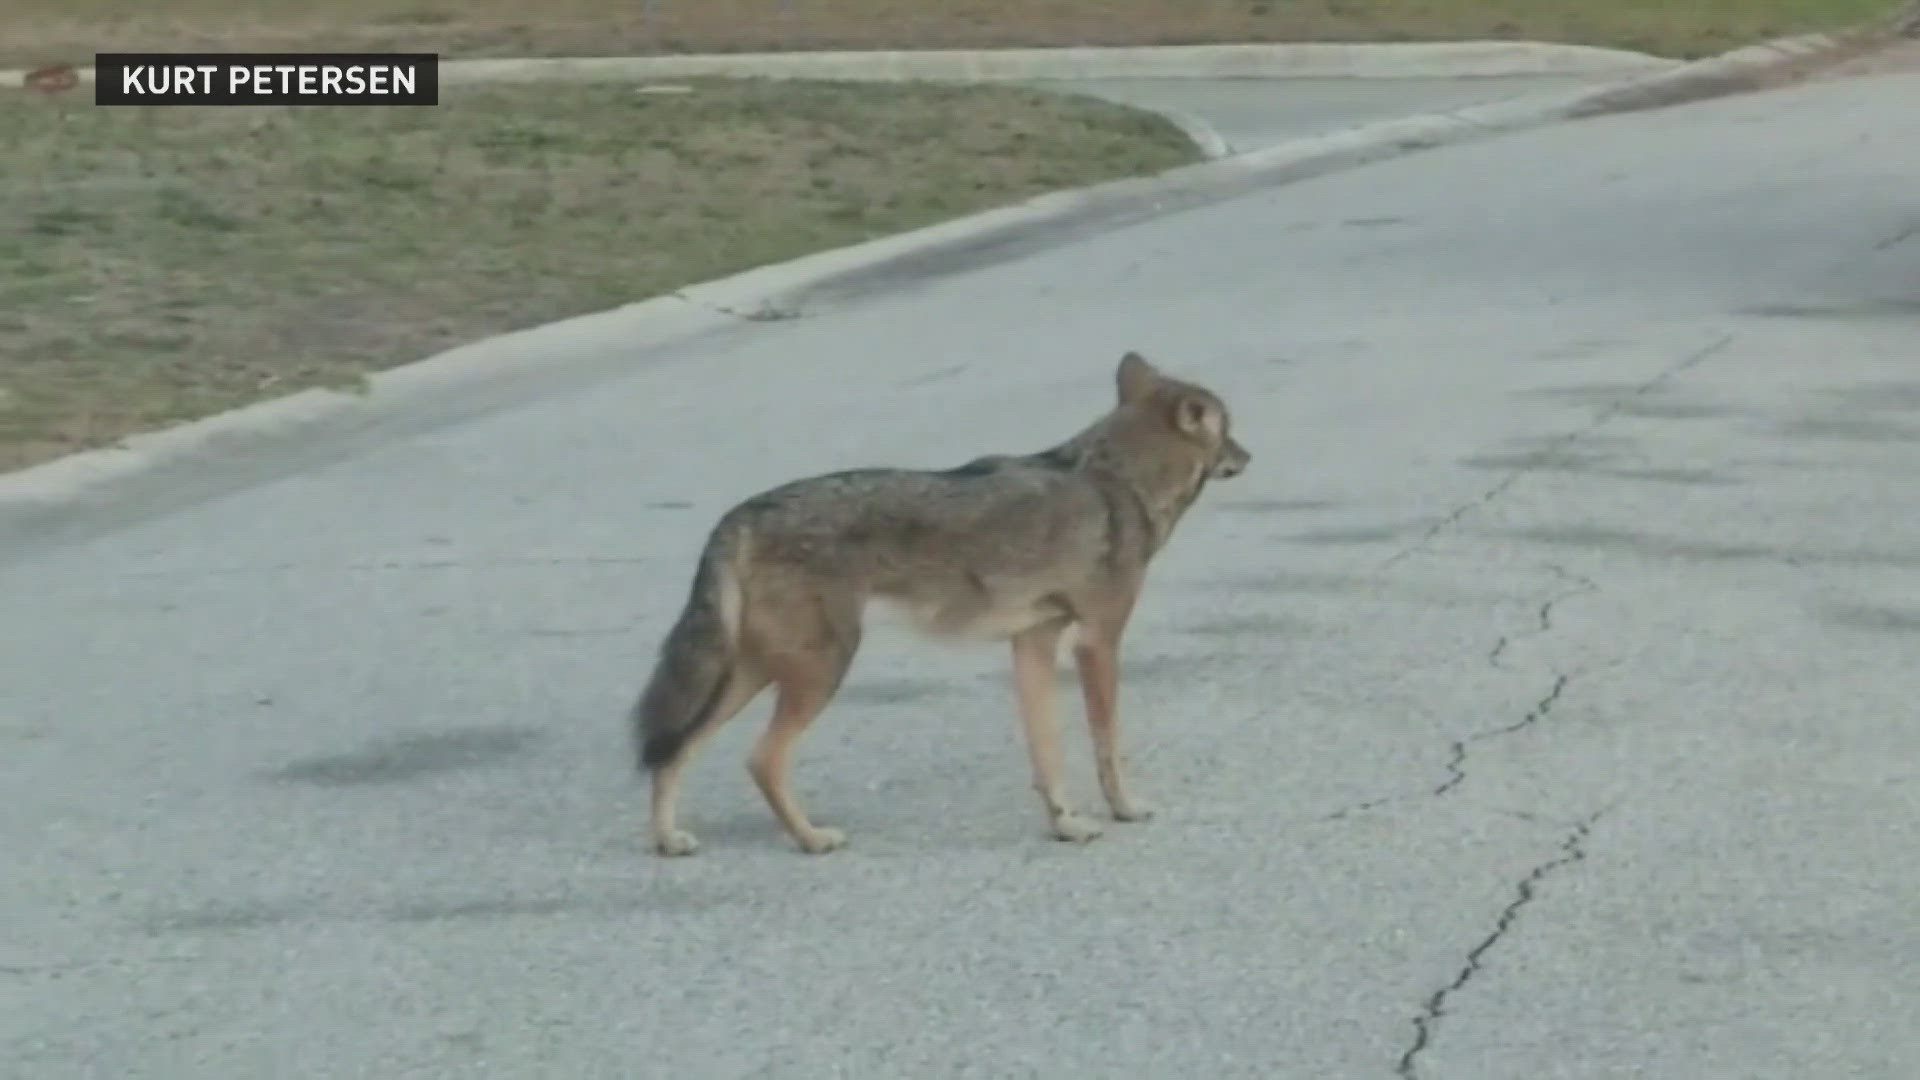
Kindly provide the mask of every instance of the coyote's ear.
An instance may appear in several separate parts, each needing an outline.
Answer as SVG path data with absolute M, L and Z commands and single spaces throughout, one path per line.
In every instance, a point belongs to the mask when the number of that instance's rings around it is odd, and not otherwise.
M 1160 379 L 1160 373 L 1137 352 L 1130 351 L 1120 360 L 1116 375 L 1119 398 L 1122 404 L 1142 400 L 1150 394 Z
M 1206 439 L 1220 437 L 1223 428 L 1222 419 L 1212 403 L 1207 398 L 1197 395 L 1187 395 L 1179 399 L 1175 406 L 1174 421 L 1179 430 L 1190 436 Z

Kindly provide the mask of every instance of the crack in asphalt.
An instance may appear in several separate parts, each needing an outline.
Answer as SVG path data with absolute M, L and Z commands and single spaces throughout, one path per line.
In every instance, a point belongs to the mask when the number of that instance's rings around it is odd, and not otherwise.
M 1511 639 L 1509 635 L 1501 635 L 1489 653 L 1487 659 L 1489 665 L 1500 670 L 1507 670 L 1500 661 L 1509 644 Z
M 1450 748 L 1450 757 L 1445 766 L 1448 774 L 1447 779 L 1433 789 L 1430 794 L 1435 797 L 1443 796 L 1463 782 L 1466 777 L 1464 766 L 1466 755 L 1467 740 L 1459 739 L 1452 742 Z
M 1563 580 L 1572 582 L 1578 587 L 1553 595 L 1542 602 L 1537 611 L 1535 628 L 1522 635 L 1501 635 L 1489 652 L 1487 659 L 1490 666 L 1500 670 L 1509 670 L 1502 661 L 1507 650 L 1519 638 L 1538 636 L 1553 630 L 1552 613 L 1558 605 L 1576 596 L 1596 592 L 1599 586 L 1591 578 L 1571 572 L 1556 564 L 1546 564 L 1544 568 Z
M 1378 569 L 1389 569 L 1422 550 L 1441 533 L 1455 525 L 1475 510 L 1485 506 L 1503 494 L 1534 468 L 1531 463 L 1516 468 L 1475 499 L 1461 505 L 1426 530 L 1405 547 L 1382 562 Z M 1556 439 L 1551 446 L 1557 448 L 1589 432 L 1592 428 L 1584 428 L 1578 432 Z M 1544 460 L 1547 452 L 1543 450 L 1531 456 Z
M 1527 456 L 1527 460 L 1513 469 L 1480 495 L 1457 506 L 1404 547 L 1381 562 L 1378 569 L 1388 569 L 1420 552 L 1438 536 L 1475 511 L 1491 503 L 1557 453 L 1583 438 L 1590 436 L 1609 423 L 1634 401 L 1662 387 L 1692 368 L 1725 351 L 1736 338 L 1728 332 L 1711 343 L 1688 354 L 1609 404 L 1585 424 L 1554 438 Z
M 1572 680 L 1573 674 L 1557 671 L 1550 689 L 1519 719 L 1508 724 L 1474 733 L 1453 741 L 1450 747 L 1450 757 L 1446 764 L 1447 778 L 1432 790 L 1431 795 L 1437 797 L 1445 795 L 1465 781 L 1467 760 L 1470 745 L 1516 733 L 1544 719 L 1552 710 Z M 1591 578 L 1571 572 L 1558 565 L 1548 564 L 1545 568 L 1564 581 L 1572 583 L 1573 587 L 1548 597 L 1537 609 L 1534 627 L 1522 635 L 1502 635 L 1488 654 L 1489 665 L 1501 671 L 1511 670 L 1500 659 L 1515 641 L 1547 634 L 1554 628 L 1553 614 L 1557 606 L 1575 597 L 1598 591 L 1598 585 Z
M 1881 240 L 1874 245 L 1874 251 L 1884 251 L 1915 237 L 1920 235 L 1920 222 L 1917 222 Z
M 1322 822 L 1329 822 L 1341 820 L 1348 817 L 1357 815 L 1400 800 L 1401 796 L 1388 796 L 1364 801 L 1347 806 L 1323 816 L 1318 820 Z
M 1549 714 L 1571 680 L 1568 674 L 1558 674 L 1546 696 L 1542 698 L 1518 720 L 1503 726 L 1476 733 L 1451 743 L 1451 757 L 1447 764 L 1448 778 L 1430 792 L 1435 797 L 1444 796 L 1466 780 L 1465 761 L 1471 744 L 1516 733 L 1538 722 Z
M 1517 885 L 1515 897 L 1501 912 L 1492 931 L 1467 953 L 1463 966 L 1450 982 L 1433 993 L 1413 1021 L 1415 1031 L 1412 1043 L 1399 1059 L 1395 1073 L 1405 1080 L 1415 1080 L 1418 1076 L 1418 1057 L 1431 1045 L 1441 1020 L 1447 1015 L 1447 1004 L 1452 995 L 1462 990 L 1482 971 L 1486 955 L 1512 931 L 1524 909 L 1536 899 L 1539 887 L 1554 873 L 1586 858 L 1585 842 L 1604 812 L 1596 812 L 1576 825 L 1560 845 L 1558 856 L 1534 867 Z
M 1545 719 L 1562 697 L 1577 673 L 1555 672 L 1554 680 L 1547 692 L 1516 721 L 1473 733 L 1450 742 L 1445 779 L 1426 794 L 1430 797 L 1443 797 L 1467 780 L 1466 763 L 1471 745 L 1517 733 Z M 1558 606 L 1575 597 L 1598 591 L 1598 582 L 1556 564 L 1547 564 L 1544 568 L 1573 587 L 1549 596 L 1535 609 L 1535 626 L 1522 633 L 1501 635 L 1487 655 L 1489 665 L 1500 671 L 1512 671 L 1502 661 L 1505 652 L 1517 642 L 1549 633 L 1554 629 L 1554 613 Z M 1392 795 L 1353 803 L 1317 818 L 1321 822 L 1334 822 L 1401 801 L 1412 796 Z

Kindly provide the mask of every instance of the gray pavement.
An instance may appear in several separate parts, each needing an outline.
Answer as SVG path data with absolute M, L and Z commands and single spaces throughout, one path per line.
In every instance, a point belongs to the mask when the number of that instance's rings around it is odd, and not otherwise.
M 1621 77 L 1618 72 L 1585 74 L 1500 76 L 1451 78 L 1136 79 L 1108 79 L 1041 82 L 1036 84 L 1053 90 L 1087 95 L 1143 108 L 1197 118 L 1216 131 L 1233 151 L 1240 152 L 1270 147 L 1290 139 L 1330 133 L 1369 122 L 1493 103 L 1530 94 L 1602 86 Z
M 1920 76 L 1835 81 L 1446 148 L 1158 219 L 786 322 L 755 323 L 452 423 L 419 430 L 58 549 L 0 554 L 0 1074 L 22 1077 L 932 1077 L 1909 1078 L 1920 1074 L 1920 721 L 1920 526 L 1912 482 L 1920 463 Z M 797 779 L 818 821 L 849 830 L 849 849 L 813 860 L 788 849 L 739 766 L 765 705 L 717 736 L 692 774 L 685 814 L 704 851 L 672 863 L 641 852 L 642 797 L 619 726 L 712 517 L 735 499 L 793 475 L 866 463 L 938 465 L 1046 444 L 1107 406 L 1112 360 L 1132 347 L 1221 391 L 1254 468 L 1209 492 L 1158 565 L 1128 642 L 1122 712 L 1138 787 L 1163 813 L 1081 849 L 1047 841 L 1029 789 L 1001 650 L 950 652 L 877 632 L 840 700 L 801 744 Z M 1078 792 L 1094 793 L 1077 741 Z

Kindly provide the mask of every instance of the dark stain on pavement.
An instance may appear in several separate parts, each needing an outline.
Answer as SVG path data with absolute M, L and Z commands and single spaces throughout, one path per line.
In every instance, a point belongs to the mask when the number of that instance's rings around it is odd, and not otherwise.
M 1515 396 L 1573 402 L 1583 404 L 1607 404 L 1633 394 L 1640 389 L 1640 384 L 1625 382 L 1601 382 L 1525 388 L 1515 392 Z
M 1824 416 L 1803 418 L 1778 426 L 1777 432 L 1792 438 L 1877 443 L 1905 442 L 1920 441 L 1920 426 L 1868 416 Z
M 1768 318 L 1853 321 L 1892 318 L 1904 318 L 1920 315 L 1920 299 L 1896 298 L 1877 298 L 1851 303 L 1810 304 L 1806 303 L 1780 303 L 1755 305 L 1736 309 L 1739 314 Z
M 1789 564 L 1812 564 L 1871 567 L 1920 567 L 1920 552 L 1823 550 L 1796 547 L 1659 536 L 1606 527 L 1604 526 L 1538 526 L 1504 531 L 1503 535 L 1547 545 L 1622 552 L 1647 558 L 1715 562 L 1771 561 Z
M 1276 514 L 1324 510 L 1336 507 L 1340 504 L 1335 500 L 1317 499 L 1249 498 L 1251 499 L 1226 500 L 1214 504 L 1212 510 L 1248 514 Z
M 532 729 L 505 726 L 464 729 L 406 736 L 378 741 L 352 752 L 301 759 L 272 773 L 273 780 L 333 787 L 402 783 L 429 776 L 489 766 L 531 750 L 541 736 Z
M 1621 402 L 1614 411 L 1618 415 L 1635 418 L 1676 420 L 1711 419 L 1737 415 L 1741 411 L 1725 405 L 1714 403 L 1654 397 L 1637 397 Z
M 928 385 L 956 377 L 966 370 L 965 365 L 951 365 L 935 371 L 914 376 L 901 381 L 897 385 L 903 388 Z
M 1199 586 L 1207 591 L 1252 595 L 1332 597 L 1375 602 L 1396 602 L 1439 605 L 1501 603 L 1528 598 L 1531 594 L 1525 590 L 1511 591 L 1495 587 L 1413 579 L 1399 576 L 1369 576 L 1335 573 L 1273 571 L 1232 575 L 1208 580 Z
M 1723 473 L 1707 469 L 1676 467 L 1649 467 L 1645 468 L 1626 468 L 1605 470 L 1602 475 L 1618 479 L 1673 484 L 1713 486 L 1725 486 L 1742 483 L 1738 479 Z
M 1909 634 L 1920 633 L 1920 608 L 1864 605 L 1846 605 L 1827 608 L 1820 614 L 1820 621 L 1835 627 L 1893 634 Z
M 1204 636 L 1232 638 L 1249 637 L 1294 636 L 1307 632 L 1310 628 L 1308 624 L 1300 620 L 1272 614 L 1250 614 L 1246 615 L 1224 616 L 1187 625 L 1183 628 L 1187 633 Z
M 172 933 L 220 933 L 241 932 L 313 919 L 317 913 L 310 905 L 255 900 L 235 903 L 219 903 L 156 915 L 145 921 L 144 928 L 149 934 Z
M 1920 411 L 1920 380 L 1884 380 L 1826 389 L 1825 395 L 1852 410 L 1869 412 L 1886 411 Z
M 1160 684 L 1169 681 L 1179 681 L 1190 678 L 1197 672 L 1215 665 L 1217 659 L 1210 655 L 1161 654 L 1130 658 L 1123 654 L 1120 659 L 1120 681 L 1125 685 L 1144 683 Z
M 611 917 L 638 912 L 687 913 L 711 911 L 716 904 L 712 898 L 698 898 L 686 889 L 655 885 L 617 896 L 487 897 L 409 899 L 379 907 L 329 908 L 318 904 L 260 901 L 222 902 L 157 914 L 141 924 L 148 934 L 196 933 L 217 934 L 243 933 L 282 925 L 376 921 L 403 925 L 577 915 Z
M 1206 581 L 1203 587 L 1213 591 L 1256 594 L 1347 596 L 1366 590 L 1368 584 L 1361 579 L 1347 574 L 1273 571 L 1264 573 L 1238 574 Z
M 1546 471 L 1636 481 L 1699 485 L 1725 485 L 1738 483 L 1734 478 L 1712 470 L 1675 467 L 1624 467 L 1611 464 L 1614 459 L 1610 455 L 1584 452 L 1565 448 L 1533 452 L 1488 454 L 1461 459 L 1460 464 L 1468 468 L 1504 472 L 1522 471 L 1527 472 Z
M 1653 558 L 1686 559 L 1715 562 L 1781 558 L 1789 554 L 1784 550 L 1759 545 L 1663 537 L 1598 526 L 1555 526 L 1547 525 L 1511 530 L 1507 535 L 1547 545 L 1618 551 Z
M 1566 342 L 1535 353 L 1535 359 L 1546 361 L 1566 361 L 1592 359 L 1622 349 L 1625 343 L 1613 339 L 1589 338 Z
M 640 912 L 665 913 L 711 912 L 715 906 L 714 898 L 698 896 L 686 889 L 658 884 L 616 896 L 498 897 L 411 900 L 383 909 L 379 917 L 389 923 L 418 924 L 577 915 L 608 917 Z
M 1588 383 L 1536 388 L 1519 391 L 1519 396 L 1565 401 L 1609 411 L 1616 415 L 1649 419 L 1706 419 L 1735 415 L 1740 411 L 1724 404 L 1690 398 L 1668 392 L 1651 392 L 1641 383 Z
M 1376 544 L 1394 542 L 1406 536 L 1418 526 L 1403 524 L 1386 524 L 1380 525 L 1337 527 L 1309 530 L 1289 534 L 1284 538 L 1295 543 L 1332 546 Z
M 938 696 L 952 689 L 951 682 L 926 678 L 894 677 L 850 680 L 836 693 L 836 699 L 852 703 L 879 704 L 899 704 Z

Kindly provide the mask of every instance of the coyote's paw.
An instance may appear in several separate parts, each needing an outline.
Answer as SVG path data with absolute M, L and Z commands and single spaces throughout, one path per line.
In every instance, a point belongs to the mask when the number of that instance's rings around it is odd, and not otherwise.
M 797 841 L 801 850 L 808 854 L 824 854 L 838 849 L 846 845 L 846 836 L 841 830 L 829 828 L 815 828 L 811 834 Z
M 657 855 L 673 857 L 692 855 L 698 848 L 698 842 L 691 833 L 676 829 L 654 837 L 654 845 Z
M 1053 834 L 1055 838 L 1066 842 L 1083 843 L 1094 839 L 1101 835 L 1103 829 L 1091 820 L 1076 813 L 1064 813 L 1053 819 Z
M 1138 823 L 1150 820 L 1155 816 L 1156 808 L 1151 804 L 1135 799 L 1129 799 L 1111 807 L 1112 815 L 1116 821 L 1126 823 Z

